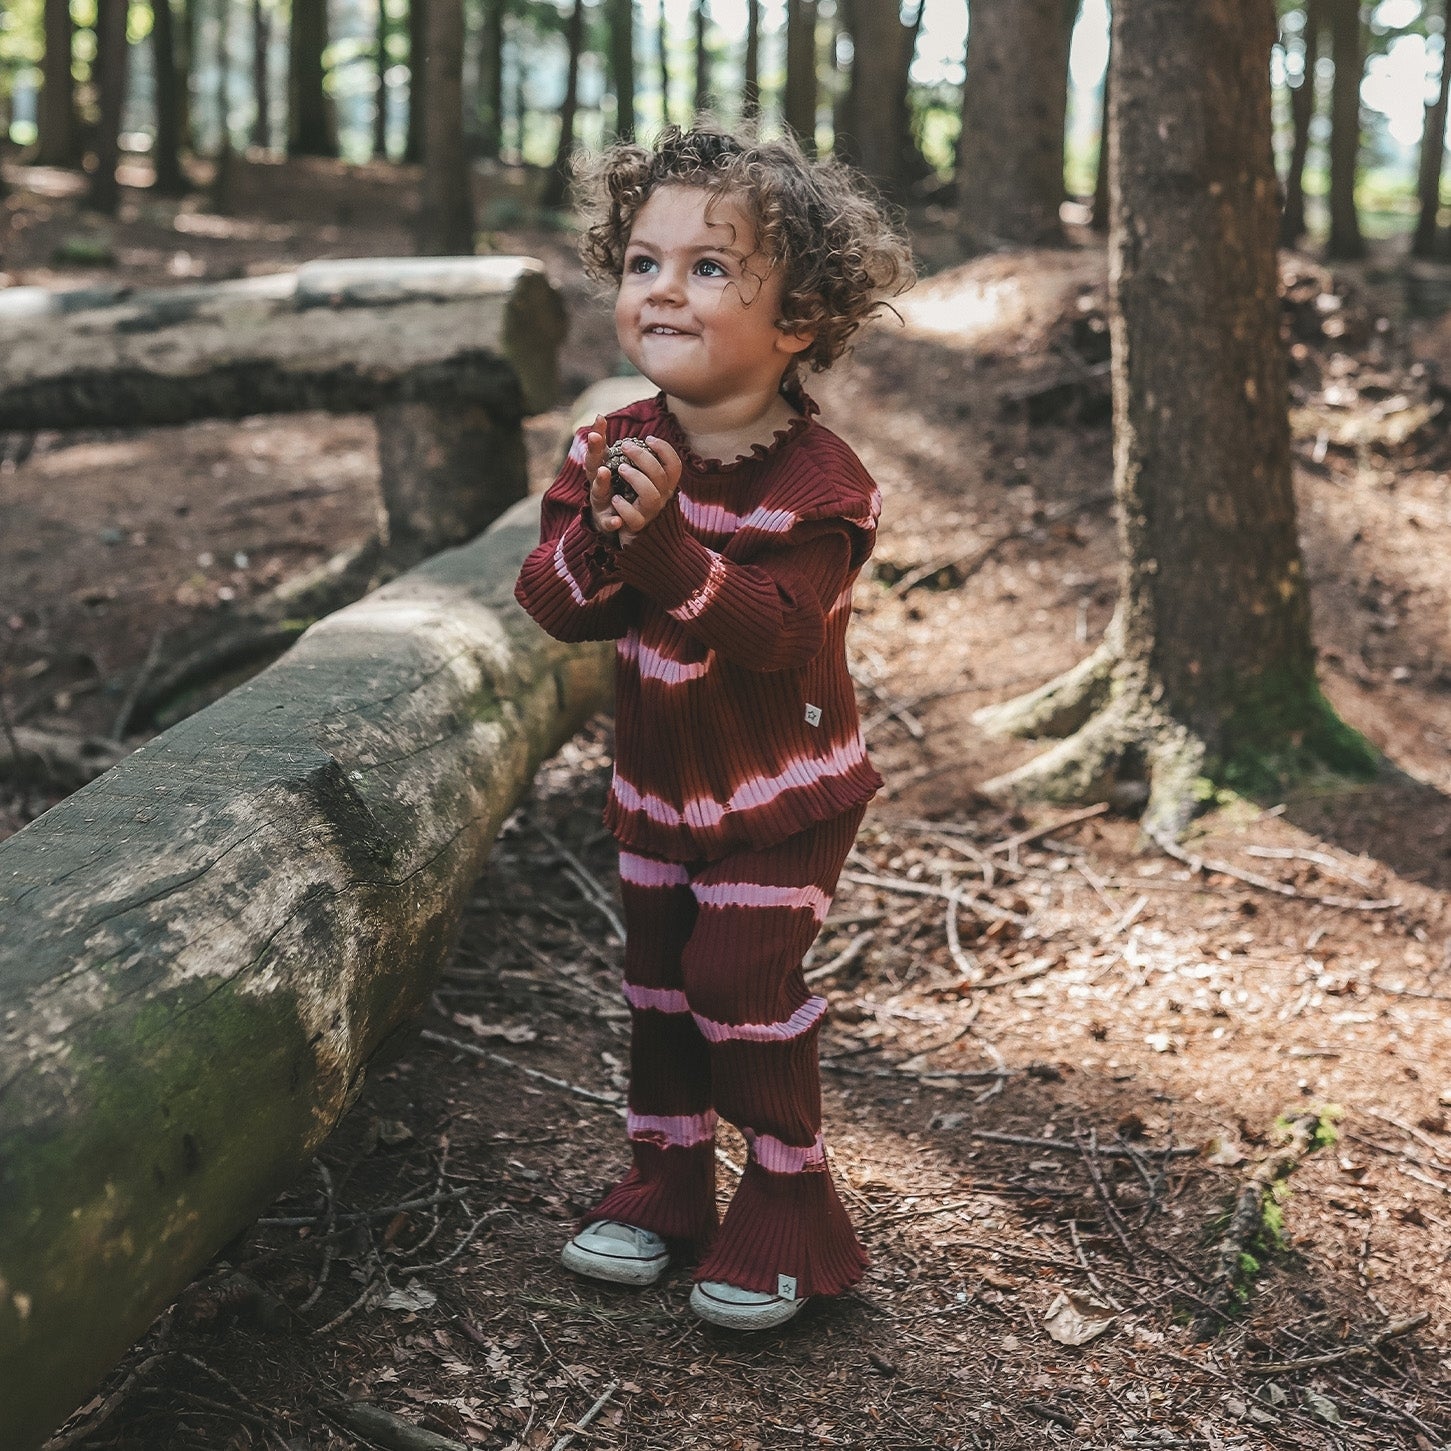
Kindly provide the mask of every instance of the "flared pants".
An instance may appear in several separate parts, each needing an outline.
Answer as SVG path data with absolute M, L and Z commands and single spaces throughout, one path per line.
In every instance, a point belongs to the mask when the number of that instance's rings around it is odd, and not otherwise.
M 627 934 L 623 987 L 633 1018 L 627 1127 L 632 1156 L 631 1172 L 584 1219 L 614 1219 L 694 1244 L 702 1252 L 695 1278 L 796 1297 L 836 1293 L 858 1280 L 868 1262 L 837 1194 L 823 1146 L 817 1040 L 827 1001 L 809 993 L 801 963 L 820 928 L 865 808 L 860 807 L 765 849 L 698 864 L 672 862 L 622 850 L 620 867 Z M 718 1115 L 739 1127 L 749 1148 L 745 1173 L 723 1220 L 718 1221 L 715 1199 L 715 1132 Z

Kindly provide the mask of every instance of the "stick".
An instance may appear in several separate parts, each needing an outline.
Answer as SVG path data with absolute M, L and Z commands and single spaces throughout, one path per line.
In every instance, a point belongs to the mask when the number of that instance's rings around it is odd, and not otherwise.
M 349 1402 L 333 1410 L 331 1415 L 348 1429 L 391 1451 L 469 1451 L 462 1443 L 416 1426 L 381 1408 L 365 1402 Z
M 886 878 L 863 872 L 843 871 L 840 878 L 857 884 L 871 886 L 906 895 L 917 895 L 948 899 L 958 892 L 956 888 L 948 889 L 903 878 Z M 1020 914 L 1011 912 L 976 896 L 959 898 L 991 916 L 1023 925 L 1029 920 Z
M 855 960 L 875 938 L 875 929 L 869 929 L 850 940 L 849 944 L 827 963 L 810 969 L 803 976 L 804 981 L 809 984 L 826 978 L 841 970 Z
M 1072 1141 L 1032 1137 L 992 1131 L 974 1130 L 971 1136 L 977 1139 L 1072 1154 L 1081 1153 L 1080 1146 Z M 1200 1148 L 1185 1146 L 1171 1146 L 1163 1152 L 1173 1157 L 1194 1157 L 1200 1154 Z M 1122 1148 L 1099 1146 L 1096 1151 L 1100 1156 L 1118 1158 L 1132 1156 Z
M 1415 1315 L 1392 1321 L 1368 1341 L 1323 1354 L 1286 1361 L 1246 1364 L 1244 1368 L 1249 1374 L 1262 1375 L 1294 1373 L 1303 1370 L 1321 1367 L 1375 1352 L 1388 1340 L 1407 1334 L 1425 1325 L 1430 1319 L 1430 1312 L 1422 1311 Z
M 587 901 L 604 915 L 621 942 L 625 941 L 625 929 L 610 901 L 609 895 L 579 859 L 543 825 L 535 820 L 534 827 L 565 863 L 572 878 L 580 888 Z
M 426 1029 L 420 1033 L 422 1038 L 510 1069 L 590 1101 L 618 1110 L 620 1103 L 619 1094 L 602 1094 L 517 1063 L 504 1056 Z
M 124 737 L 142 693 L 161 658 L 161 649 L 166 637 L 165 628 L 159 628 L 154 632 L 148 651 L 127 692 L 113 724 L 109 739 L 119 743 Z
M 997 842 L 989 849 L 993 852 L 1010 852 L 1021 846 L 1034 842 L 1059 830 L 1102 815 L 1110 810 L 1109 803 L 1102 802 L 1082 809 L 1049 824 L 1022 832 Z
M 564 1451 L 576 1434 L 585 1430 L 598 1416 L 619 1387 L 619 1380 L 611 1382 L 585 1414 L 555 1442 L 552 1451 Z

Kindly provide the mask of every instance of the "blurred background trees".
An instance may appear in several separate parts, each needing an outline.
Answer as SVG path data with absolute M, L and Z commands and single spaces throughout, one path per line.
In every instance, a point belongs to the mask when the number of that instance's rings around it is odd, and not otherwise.
M 459 99 L 440 119 L 469 160 L 537 168 L 546 204 L 564 204 L 563 167 L 573 152 L 710 109 L 728 125 L 756 118 L 768 132 L 790 128 L 810 150 L 848 156 L 900 202 L 960 207 L 964 248 L 1060 240 L 1062 219 L 1104 222 L 1102 143 L 1110 0 L 460 0 L 462 41 L 445 62 Z M 96 203 L 105 206 L 111 158 L 150 161 L 161 194 L 184 189 L 186 156 L 214 158 L 227 152 L 423 161 L 430 93 L 428 0 L 123 0 L 124 44 L 110 0 L 11 0 L 0 9 L 0 139 L 27 161 L 92 171 Z M 1441 223 L 1448 80 L 1443 68 L 1447 0 L 1277 0 L 1279 30 L 1271 67 L 1284 242 L 1312 240 L 1334 257 L 1352 257 L 1389 235 L 1412 234 L 1414 255 L 1432 258 L 1449 248 Z

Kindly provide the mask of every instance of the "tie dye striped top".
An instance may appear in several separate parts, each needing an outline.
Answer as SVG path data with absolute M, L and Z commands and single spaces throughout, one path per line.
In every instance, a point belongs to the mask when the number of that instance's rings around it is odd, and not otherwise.
M 584 429 L 542 503 L 541 542 L 525 561 L 514 592 L 522 605 L 547 632 L 562 640 L 616 639 L 616 760 L 604 821 L 625 847 L 675 861 L 715 860 L 739 849 L 765 847 L 867 801 L 882 784 L 866 753 L 844 647 L 854 580 L 873 548 L 880 493 L 851 448 L 815 420 L 816 405 L 800 393 L 792 398 L 804 411 L 768 445 L 728 464 L 700 459 L 690 449 L 662 394 L 629 406 L 607 418 L 607 440 L 652 434 L 670 441 L 685 462 L 678 490 L 664 510 L 626 547 L 595 532 L 588 507 Z

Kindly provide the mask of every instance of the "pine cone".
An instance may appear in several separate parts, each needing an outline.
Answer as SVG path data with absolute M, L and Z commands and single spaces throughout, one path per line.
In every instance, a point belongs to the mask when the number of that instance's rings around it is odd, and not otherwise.
M 626 444 L 634 444 L 647 448 L 644 438 L 628 437 L 619 440 L 609 447 L 605 456 L 605 465 L 610 469 L 612 494 L 618 496 L 627 502 L 635 502 L 637 495 L 635 490 L 619 476 L 621 465 L 629 462 L 623 450 Z

